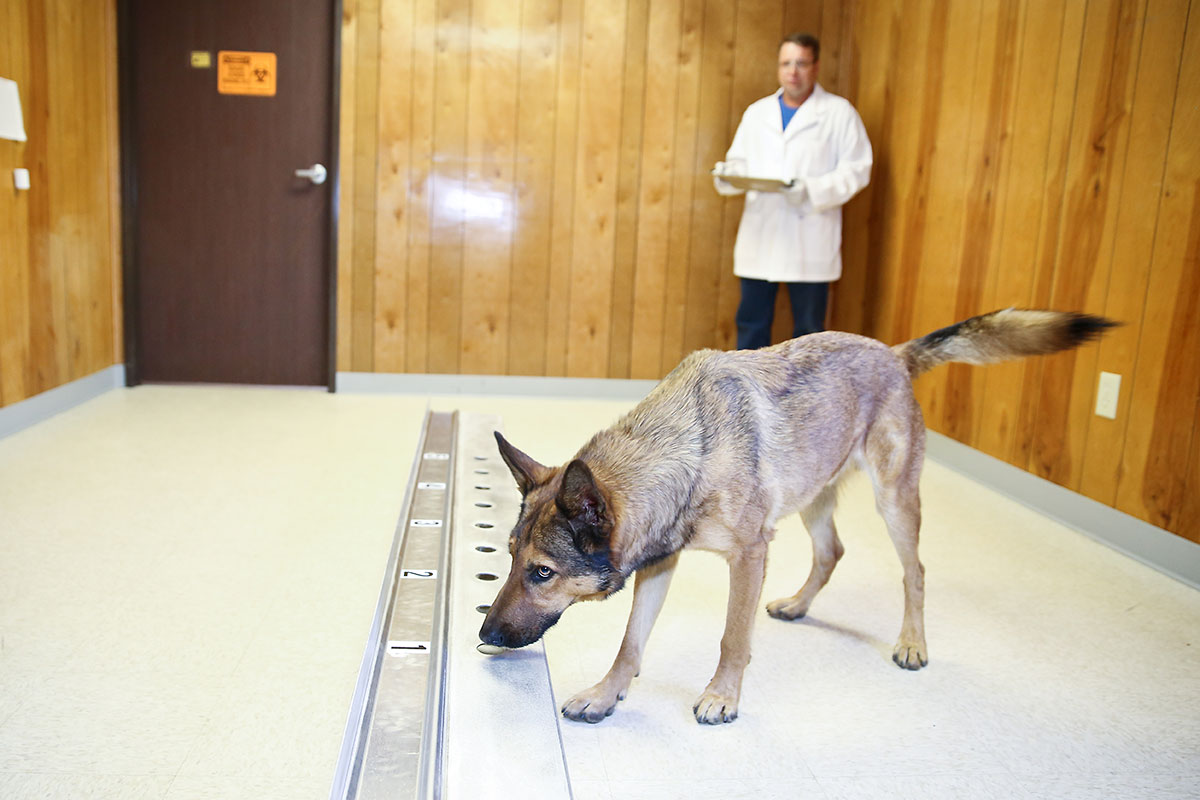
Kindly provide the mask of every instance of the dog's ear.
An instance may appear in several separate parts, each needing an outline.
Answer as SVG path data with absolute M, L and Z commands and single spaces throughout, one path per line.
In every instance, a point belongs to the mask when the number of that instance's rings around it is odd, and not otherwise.
M 589 553 L 607 549 L 608 536 L 612 528 L 612 520 L 602 491 L 591 471 L 583 461 L 575 459 L 565 469 L 561 487 L 556 498 L 556 504 L 561 512 L 569 519 L 575 538 L 575 544 L 582 552 Z
M 494 434 L 498 444 L 500 454 L 514 477 L 522 496 L 526 495 L 531 488 L 545 481 L 548 477 L 550 470 L 510 444 L 499 432 L 495 430 Z

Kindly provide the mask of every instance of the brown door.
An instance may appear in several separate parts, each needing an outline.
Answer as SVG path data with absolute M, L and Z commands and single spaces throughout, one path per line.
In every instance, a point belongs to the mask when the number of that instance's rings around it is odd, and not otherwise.
M 131 382 L 165 381 L 311 385 L 331 385 L 331 210 L 335 184 L 334 27 L 336 0 L 124 0 L 122 7 L 123 130 L 127 263 L 127 359 Z M 320 164 L 329 172 L 322 184 L 294 173 Z

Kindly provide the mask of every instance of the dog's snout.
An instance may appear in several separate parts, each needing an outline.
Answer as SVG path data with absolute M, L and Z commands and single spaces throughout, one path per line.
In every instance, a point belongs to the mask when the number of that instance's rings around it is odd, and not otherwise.
M 485 622 L 481 628 L 479 634 L 480 639 L 483 643 L 495 646 L 504 647 L 508 647 L 507 638 L 499 626 L 491 623 L 485 620 Z

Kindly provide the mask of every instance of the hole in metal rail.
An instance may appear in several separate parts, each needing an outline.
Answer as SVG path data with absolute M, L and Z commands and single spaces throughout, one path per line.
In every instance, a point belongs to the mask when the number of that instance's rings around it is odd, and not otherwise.
M 473 458 L 478 461 L 486 461 L 487 457 L 485 456 L 477 455 Z
M 497 575 L 490 573 L 478 573 L 476 576 L 477 579 L 485 581 L 493 581 L 498 579 Z
M 497 548 L 487 545 L 478 545 L 475 549 L 481 552 L 488 553 L 495 552 Z
M 494 527 L 494 524 L 489 522 L 479 522 L 475 523 L 476 528 L 490 529 Z
M 484 469 L 475 469 L 474 472 L 476 474 L 485 475 L 490 474 L 488 470 Z
M 475 608 L 478 612 L 486 614 L 491 607 L 490 604 L 483 604 L 485 605 L 480 605 Z
M 478 490 L 490 490 L 492 487 L 489 485 L 478 484 L 473 487 Z
M 481 501 L 474 504 L 476 507 L 485 508 L 490 508 L 494 506 L 491 502 Z

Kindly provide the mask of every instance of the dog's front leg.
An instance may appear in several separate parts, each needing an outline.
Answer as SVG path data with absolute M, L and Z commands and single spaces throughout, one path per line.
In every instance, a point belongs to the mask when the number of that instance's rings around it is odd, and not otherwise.
M 599 683 L 569 699 L 562 708 L 563 715 L 570 719 L 596 723 L 613 714 L 618 701 L 623 699 L 632 680 L 639 672 L 646 641 L 663 604 L 678 558 L 677 553 L 652 566 L 644 568 L 636 573 L 633 601 L 625 635 L 618 654 L 610 670 Z
M 730 557 L 730 578 L 728 608 L 725 630 L 721 642 L 721 655 L 716 672 L 693 709 L 698 723 L 717 724 L 736 720 L 738 713 L 738 704 L 744 670 L 750 660 L 750 643 L 754 617 L 761 595 L 765 573 L 767 548 L 765 543 L 746 546 L 745 550 Z

